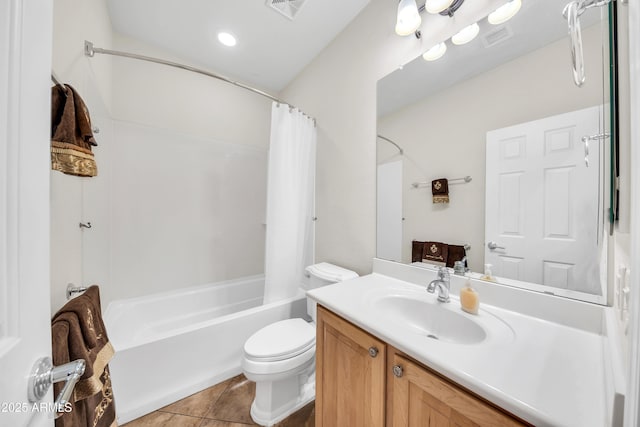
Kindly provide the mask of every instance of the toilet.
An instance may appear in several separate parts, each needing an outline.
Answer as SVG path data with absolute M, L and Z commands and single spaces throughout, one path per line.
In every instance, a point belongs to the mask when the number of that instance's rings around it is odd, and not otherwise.
M 272 426 L 315 399 L 315 381 L 316 303 L 307 298 L 307 312 L 313 321 L 308 322 L 300 318 L 296 318 L 279 321 L 264 327 L 252 335 L 245 343 L 242 365 L 245 376 L 256 383 L 256 391 L 255 398 L 251 406 L 251 416 L 256 423 L 263 426 Z M 305 268 L 307 277 L 309 278 L 307 290 L 358 277 L 357 273 L 329 263 L 318 263 Z

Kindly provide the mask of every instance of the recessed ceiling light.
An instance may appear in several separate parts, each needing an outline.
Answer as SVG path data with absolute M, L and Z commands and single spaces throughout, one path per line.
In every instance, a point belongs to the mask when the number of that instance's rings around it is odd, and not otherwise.
M 438 44 L 431 48 L 423 54 L 423 59 L 427 61 L 434 61 L 442 57 L 445 53 L 447 49 L 446 43 L 442 42 Z
M 460 45 L 465 44 L 471 41 L 478 35 L 479 31 L 479 27 L 477 23 L 471 25 L 464 28 L 459 32 L 452 37 L 451 40 L 455 45 Z
M 504 23 L 510 19 L 520 10 L 521 6 L 521 0 L 511 0 L 506 3 L 497 9 L 488 16 L 488 22 L 494 25 L 498 25 Z
M 217 36 L 220 43 L 224 44 L 223 45 L 231 47 L 236 45 L 237 41 L 235 37 L 231 34 L 227 32 L 219 32 Z

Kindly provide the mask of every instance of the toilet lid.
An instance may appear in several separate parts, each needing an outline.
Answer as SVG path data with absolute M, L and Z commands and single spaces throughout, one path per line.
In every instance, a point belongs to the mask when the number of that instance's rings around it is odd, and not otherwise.
M 244 346 L 244 351 L 247 356 L 253 359 L 258 359 L 266 361 L 273 361 L 286 359 L 294 357 L 306 351 L 315 345 L 315 327 L 300 318 L 294 318 L 281 321 L 271 324 L 261 329 L 252 335 L 246 342 Z

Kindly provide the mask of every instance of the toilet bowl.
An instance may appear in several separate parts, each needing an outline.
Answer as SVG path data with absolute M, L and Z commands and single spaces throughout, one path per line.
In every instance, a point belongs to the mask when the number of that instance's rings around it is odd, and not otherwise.
M 256 395 L 251 407 L 251 417 L 257 424 L 270 427 L 315 399 L 315 330 L 316 305 L 314 301 L 307 299 L 307 312 L 313 321 L 308 322 L 300 318 L 288 319 L 265 326 L 250 337 L 245 343 L 242 365 L 245 376 L 256 383 Z M 305 271 L 309 279 L 307 290 L 358 277 L 355 272 L 327 263 L 321 263 L 307 267 Z

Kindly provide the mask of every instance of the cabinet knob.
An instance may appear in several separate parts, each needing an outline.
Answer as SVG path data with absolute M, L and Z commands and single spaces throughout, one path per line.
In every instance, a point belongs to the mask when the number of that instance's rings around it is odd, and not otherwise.
M 374 358 L 378 355 L 379 351 L 376 347 L 373 346 L 368 349 L 369 355 L 373 358 Z
M 395 376 L 399 378 L 403 376 L 403 370 L 402 366 L 398 365 L 394 365 L 392 370 L 393 370 L 394 377 Z

